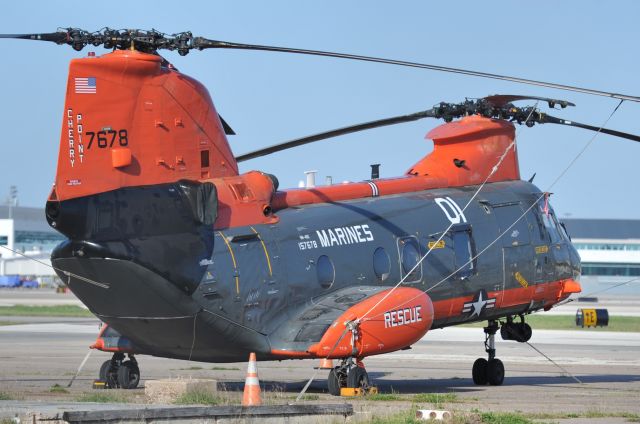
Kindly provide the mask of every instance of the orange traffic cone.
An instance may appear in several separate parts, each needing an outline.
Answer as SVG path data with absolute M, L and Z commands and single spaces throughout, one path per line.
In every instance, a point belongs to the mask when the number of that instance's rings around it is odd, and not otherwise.
M 242 404 L 244 406 L 254 406 L 261 405 L 261 391 L 257 374 L 256 355 L 252 352 L 250 355 L 244 389 Z
M 320 361 L 319 367 L 317 368 L 322 369 L 332 369 L 334 368 L 332 359 L 322 358 Z

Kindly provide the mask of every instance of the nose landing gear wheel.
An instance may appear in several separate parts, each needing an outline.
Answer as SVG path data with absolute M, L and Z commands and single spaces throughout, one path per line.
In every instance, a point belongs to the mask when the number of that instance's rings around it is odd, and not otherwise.
M 505 372 L 503 362 L 496 358 L 495 339 L 495 335 L 498 329 L 498 322 L 493 320 L 484 328 L 485 336 L 485 350 L 488 355 L 488 360 L 483 358 L 479 358 L 474 362 L 472 370 L 472 376 L 474 384 L 479 385 L 486 385 L 487 383 L 491 385 L 501 385 L 504 380 Z
M 488 362 L 486 372 L 486 378 L 490 385 L 501 385 L 504 380 L 504 366 L 501 360 L 494 358 Z
M 472 376 L 474 384 L 479 385 L 487 385 L 487 369 L 488 361 L 483 358 L 478 358 L 473 365 L 472 372 Z

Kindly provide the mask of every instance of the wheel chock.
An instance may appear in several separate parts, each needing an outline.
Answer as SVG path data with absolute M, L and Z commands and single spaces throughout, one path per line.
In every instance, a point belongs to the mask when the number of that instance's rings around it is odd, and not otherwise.
M 378 388 L 373 386 L 365 389 L 361 388 L 351 388 L 345 387 L 341 388 L 340 392 L 340 396 L 345 397 L 353 397 L 369 395 L 376 394 L 378 393 Z
M 92 384 L 93 389 L 107 389 L 108 387 L 107 382 L 98 379 L 93 381 L 93 386 Z

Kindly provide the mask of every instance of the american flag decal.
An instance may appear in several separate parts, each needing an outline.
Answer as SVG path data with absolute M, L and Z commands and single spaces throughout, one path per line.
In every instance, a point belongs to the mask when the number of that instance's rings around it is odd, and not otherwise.
M 75 94 L 96 94 L 96 77 L 75 77 Z

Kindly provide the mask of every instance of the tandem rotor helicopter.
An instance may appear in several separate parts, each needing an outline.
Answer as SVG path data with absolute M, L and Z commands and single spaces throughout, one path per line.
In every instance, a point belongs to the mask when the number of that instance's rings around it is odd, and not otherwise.
M 431 330 L 476 321 L 487 321 L 484 340 L 487 358 L 478 358 L 471 368 L 474 384 L 502 385 L 506 371 L 495 350 L 495 333 L 508 340 L 527 342 L 533 333 L 525 315 L 552 307 L 580 290 L 580 258 L 549 202 L 549 195 L 520 177 L 513 124 L 559 124 L 640 141 L 638 136 L 554 117 L 533 106 L 515 106 L 515 101 L 535 101 L 553 108 L 575 106 L 570 101 L 531 96 L 497 95 L 455 103 L 440 103 L 425 111 L 358 124 L 301 138 L 236 156 L 226 138 L 234 132 L 217 112 L 204 85 L 179 71 L 158 53 L 173 49 L 183 56 L 196 49 L 243 49 L 332 57 L 497 79 L 639 102 L 638 97 L 434 65 L 331 52 L 234 43 L 195 37 L 190 32 L 168 35 L 155 31 L 105 29 L 95 32 L 70 28 L 51 33 L 0 36 L 69 45 L 78 51 L 88 46 L 102 46 L 113 51 L 70 61 L 55 183 L 45 207 L 48 224 L 68 238 L 52 252 L 52 266 L 73 292 L 105 324 L 93 348 L 114 354 L 98 371 L 110 387 L 135 388 L 141 375 L 137 354 L 209 362 L 239 362 L 255 351 L 258 360 L 327 358 L 341 361 L 328 375 L 328 392 L 338 396 L 342 387 L 367 387 L 370 381 L 362 360 L 369 356 L 407 349 Z M 339 135 L 426 118 L 445 121 L 426 135 L 435 142 L 433 151 L 413 164 L 403 176 L 380 179 L 375 171 L 367 181 L 281 191 L 276 176 L 257 171 L 239 174 L 237 163 Z

